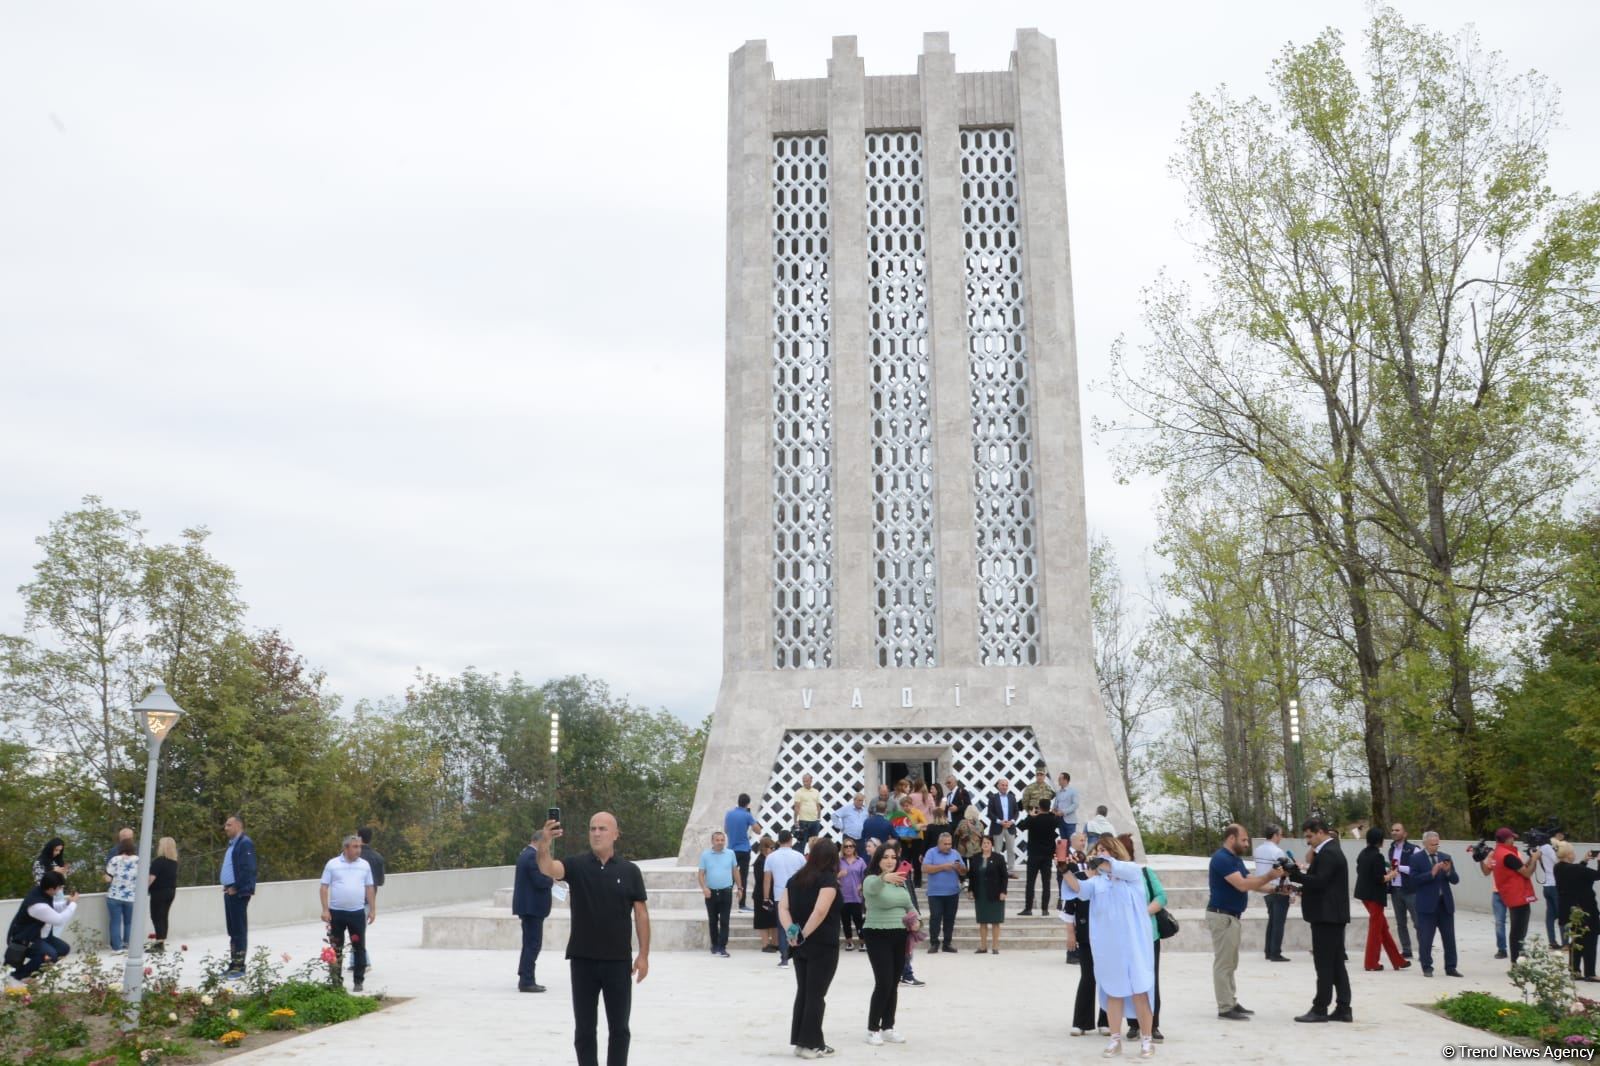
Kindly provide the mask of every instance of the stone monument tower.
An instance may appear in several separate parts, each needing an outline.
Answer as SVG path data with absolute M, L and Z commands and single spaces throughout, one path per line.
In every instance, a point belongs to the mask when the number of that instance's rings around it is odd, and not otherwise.
M 953 775 L 980 796 L 1002 775 L 1026 785 L 1038 763 L 1070 771 L 1083 799 L 1082 822 L 1103 802 L 1119 831 L 1134 829 L 1095 679 L 1059 88 L 1054 40 L 1025 29 L 1005 71 L 958 72 L 945 33 L 926 33 L 916 74 L 867 76 L 853 37 L 835 37 L 827 78 L 776 80 L 761 40 L 731 54 L 727 204 L 724 657 L 721 690 L 681 856 L 692 863 L 741 791 L 751 794 L 758 820 L 774 830 L 792 823 L 792 797 L 803 773 L 812 773 L 829 809 L 904 775 Z

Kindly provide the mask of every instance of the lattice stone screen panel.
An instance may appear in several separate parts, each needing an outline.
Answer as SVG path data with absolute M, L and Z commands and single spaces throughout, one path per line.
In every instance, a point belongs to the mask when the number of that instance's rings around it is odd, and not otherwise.
M 1030 379 L 1021 248 L 1021 222 L 1014 132 L 1003 129 L 963 129 L 960 134 L 975 490 L 977 579 L 979 606 L 979 658 L 984 664 L 1033 665 L 1040 661 L 1040 642 Z
M 937 659 L 936 559 L 934 529 L 932 425 L 924 220 L 924 177 L 921 135 L 913 131 L 869 133 L 866 138 L 866 209 L 869 289 L 869 356 L 873 457 L 872 506 L 873 510 L 875 647 L 878 665 L 886 667 L 935 666 Z
M 1005 776 L 1018 783 L 1031 780 L 1033 768 L 1043 760 L 1033 729 L 1025 727 L 968 728 L 919 727 L 852 730 L 786 730 L 757 815 L 769 826 L 786 827 L 792 822 L 793 798 L 804 774 L 810 772 L 829 812 L 850 799 L 856 789 L 868 784 L 869 801 L 876 797 L 876 782 L 872 780 L 873 768 L 865 765 L 867 748 L 953 748 L 953 766 L 940 766 L 940 774 L 951 773 L 977 796 L 987 796 L 997 778 Z
M 834 579 L 830 323 L 828 154 L 826 138 L 819 136 L 775 137 L 773 149 L 773 540 L 774 558 L 773 615 L 774 663 L 779 669 L 832 666 L 834 643 Z

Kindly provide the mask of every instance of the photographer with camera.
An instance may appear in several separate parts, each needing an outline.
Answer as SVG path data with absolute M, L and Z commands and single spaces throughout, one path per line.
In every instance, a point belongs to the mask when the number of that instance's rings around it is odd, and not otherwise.
M 1529 832 L 1530 853 L 1536 852 L 1538 864 L 1536 877 L 1541 887 L 1541 892 L 1545 906 L 1546 942 L 1552 947 L 1567 947 L 1566 926 L 1566 915 L 1559 904 L 1559 894 L 1555 878 L 1555 867 L 1558 861 L 1557 845 L 1566 841 L 1565 833 L 1556 827 L 1548 830 L 1533 830 Z
M 1495 890 L 1506 910 L 1508 930 L 1507 939 L 1510 962 L 1514 966 L 1520 957 L 1529 926 L 1532 905 L 1536 898 L 1532 881 L 1536 860 L 1532 854 L 1524 855 L 1517 846 L 1514 832 L 1510 828 L 1502 827 L 1495 832 L 1496 847 L 1485 863 L 1493 879 Z
M 1249 891 L 1267 891 L 1284 876 L 1281 859 L 1265 872 L 1249 877 L 1242 856 L 1251 855 L 1250 835 L 1244 826 L 1234 823 L 1227 827 L 1222 845 L 1211 857 L 1208 868 L 1209 895 L 1206 922 L 1213 946 L 1213 983 L 1220 1019 L 1246 1021 L 1253 1012 L 1239 1004 L 1236 994 L 1235 973 L 1237 969 L 1242 930 L 1242 913 L 1247 906 Z
M 1306 870 L 1291 865 L 1287 876 L 1302 887 L 1302 918 L 1311 925 L 1313 958 L 1316 971 L 1316 990 L 1311 1010 L 1295 1018 L 1297 1022 L 1317 1023 L 1330 1021 L 1353 1022 L 1350 985 L 1345 963 L 1344 930 L 1350 921 L 1350 889 L 1348 865 L 1338 842 L 1324 820 L 1313 818 L 1302 824 L 1309 853 Z M 1335 1008 L 1329 1013 L 1330 1002 Z
M 1496 959 L 1504 959 L 1508 957 L 1506 938 L 1506 909 L 1502 900 L 1492 881 L 1494 843 L 1487 839 L 1481 839 L 1468 850 L 1473 863 L 1477 865 L 1482 875 L 1491 878 L 1491 899 L 1496 941 Z

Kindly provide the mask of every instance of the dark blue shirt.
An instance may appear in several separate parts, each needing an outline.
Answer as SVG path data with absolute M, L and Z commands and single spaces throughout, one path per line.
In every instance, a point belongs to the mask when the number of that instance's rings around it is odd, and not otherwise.
M 1209 907 L 1237 915 L 1242 913 L 1248 904 L 1248 893 L 1233 887 L 1227 880 L 1228 875 L 1236 872 L 1243 876 L 1248 876 L 1247 869 L 1241 857 L 1224 847 L 1217 850 L 1211 858 L 1209 865 L 1209 882 L 1210 890 Z
M 752 813 L 746 807 L 735 807 L 726 813 L 724 821 L 724 831 L 728 838 L 728 847 L 734 851 L 750 852 L 751 848 L 749 833 L 756 823 Z

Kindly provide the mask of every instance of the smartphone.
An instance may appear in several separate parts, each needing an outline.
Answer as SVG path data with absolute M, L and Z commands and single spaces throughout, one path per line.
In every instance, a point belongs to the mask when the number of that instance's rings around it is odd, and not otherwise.
M 561 809 L 557 806 L 553 806 L 548 809 L 547 814 L 548 819 L 553 821 L 560 822 L 561 818 Z

